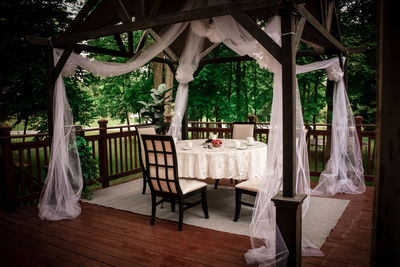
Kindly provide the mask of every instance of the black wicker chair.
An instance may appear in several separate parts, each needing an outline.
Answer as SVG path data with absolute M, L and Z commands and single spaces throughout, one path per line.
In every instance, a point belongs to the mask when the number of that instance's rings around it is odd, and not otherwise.
M 188 179 L 178 179 L 178 165 L 175 144 L 171 136 L 151 135 L 142 135 L 142 136 L 146 159 L 146 170 L 148 183 L 151 191 L 152 205 L 151 225 L 154 225 L 156 210 L 156 206 L 164 202 L 171 202 L 171 209 L 173 213 L 175 210 L 175 203 L 177 202 L 179 206 L 179 216 L 178 231 L 182 231 L 183 216 L 184 210 L 202 202 L 203 211 L 206 219 L 209 219 L 207 201 L 207 184 L 200 181 Z M 190 197 L 196 194 L 200 194 L 202 199 L 194 203 L 189 203 L 183 202 L 189 197 Z M 162 199 L 157 202 L 155 197 L 159 197 Z
M 135 126 L 137 133 L 137 134 L 139 141 L 139 151 L 140 151 L 139 155 L 143 176 L 143 185 L 142 194 L 145 194 L 146 188 L 147 179 L 146 175 L 146 162 L 142 138 L 141 137 L 142 134 L 156 134 L 155 127 L 155 125 L 138 125 L 140 126 Z

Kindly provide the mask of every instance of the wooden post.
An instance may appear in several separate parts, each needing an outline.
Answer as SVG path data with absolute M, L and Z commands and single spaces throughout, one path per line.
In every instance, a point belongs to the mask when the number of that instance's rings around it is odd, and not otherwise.
M 98 121 L 100 130 L 99 129 L 100 134 L 99 145 L 99 169 L 100 179 L 102 182 L 102 188 L 110 187 L 109 186 L 108 175 L 108 171 L 107 140 L 107 125 L 108 121 L 105 119 L 101 119 Z
M 281 10 L 282 42 L 282 53 L 281 57 L 282 63 L 282 94 L 283 112 L 286 116 L 283 116 L 283 197 L 292 197 L 295 195 L 296 181 L 296 147 L 295 143 L 296 139 L 296 75 L 295 65 L 296 61 L 295 54 L 296 54 L 295 47 L 295 15 L 291 9 Z
M 299 194 L 291 198 L 285 198 L 282 194 L 278 194 L 271 199 L 276 207 L 276 222 L 279 228 L 280 232 L 289 252 L 289 257 L 288 261 L 287 266 L 301 266 L 301 251 L 302 229 L 302 204 L 307 195 L 303 194 Z
M 16 212 L 16 186 L 14 178 L 13 169 L 13 157 L 11 147 L 11 140 L 10 135 L 11 127 L 7 125 L 0 125 L 1 151 L 1 156 L 2 160 L 0 161 L 1 179 L 1 186 L 3 189 L 1 193 L 4 201 L 5 207 L 6 212 Z
M 54 88 L 55 84 L 53 79 L 54 67 L 53 47 L 52 47 L 50 42 L 49 42 L 47 50 L 48 55 L 47 70 L 48 85 L 47 92 L 47 103 L 48 125 L 48 130 L 50 141 L 50 145 L 53 135 L 53 104 Z
M 356 129 L 358 138 L 359 139 L 360 147 L 360 151 L 362 155 L 362 137 L 361 132 L 362 134 L 362 128 L 361 130 L 362 125 L 363 117 L 359 115 L 354 117 L 356 125 Z
M 248 115 L 248 121 L 251 122 L 257 122 L 257 116 L 255 115 Z
M 287 266 L 301 266 L 302 215 L 302 203 L 307 195 L 296 195 L 296 153 L 296 69 L 295 71 L 296 56 L 295 31 L 296 15 L 293 8 L 288 8 L 280 10 L 281 19 L 282 39 L 281 61 L 282 65 L 282 91 L 283 117 L 283 193 L 275 195 L 272 200 L 276 207 L 276 221 L 289 252 L 289 257 Z

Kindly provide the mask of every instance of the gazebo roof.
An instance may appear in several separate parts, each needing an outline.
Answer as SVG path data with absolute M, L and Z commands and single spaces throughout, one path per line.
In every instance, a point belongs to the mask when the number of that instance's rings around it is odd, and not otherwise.
M 211 7 L 198 5 L 193 9 L 186 11 L 182 11 L 183 6 L 189 1 L 185 0 L 97 0 L 88 0 L 84 6 L 63 34 L 53 38 L 52 43 L 55 47 L 67 47 L 73 45 L 76 52 L 84 51 L 126 57 L 130 57 L 144 46 L 145 38 L 139 44 L 137 48 L 133 47 L 132 31 L 144 30 L 144 37 L 151 36 L 155 40 L 166 26 L 174 23 L 214 17 L 224 15 L 232 15 L 251 34 L 261 43 L 259 38 L 265 39 L 265 36 L 261 36 L 257 22 L 266 21 L 272 16 L 279 13 L 288 8 L 292 8 L 298 15 L 299 19 L 296 26 L 300 32 L 301 41 L 311 46 L 314 50 L 299 51 L 297 55 L 318 55 L 328 53 L 337 53 L 348 54 L 347 50 L 341 43 L 335 5 L 335 1 L 303 0 L 289 1 L 267 0 L 240 0 L 222 4 L 217 4 Z M 171 66 L 176 63 L 184 47 L 187 30 L 170 45 L 166 52 L 168 59 L 156 59 L 154 60 L 167 63 Z M 81 42 L 107 36 L 114 36 L 115 40 L 119 47 L 119 51 L 109 49 L 89 46 Z M 206 41 L 204 54 L 209 53 L 216 45 Z M 124 33 L 128 34 L 128 50 L 119 35 Z M 45 44 L 47 39 L 28 38 L 31 42 Z M 263 41 L 273 49 L 274 44 Z M 225 62 L 230 59 L 220 59 Z

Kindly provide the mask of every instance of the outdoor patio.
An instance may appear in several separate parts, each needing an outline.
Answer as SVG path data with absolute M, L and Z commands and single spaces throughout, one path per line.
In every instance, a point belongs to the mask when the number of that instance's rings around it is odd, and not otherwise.
M 156 219 L 156 225 L 150 226 L 149 217 L 81 202 L 82 208 L 82 213 L 76 220 L 42 221 L 38 216 L 37 208 L 33 206 L 18 209 L 14 214 L 0 213 L 0 237 L 2 241 L 0 245 L 1 265 L 6 266 L 14 265 L 33 266 L 71 266 L 76 265 L 83 266 L 104 266 L 108 265 L 121 266 L 242 266 L 246 265 L 244 254 L 250 247 L 250 239 L 246 236 L 232 234 L 184 224 L 183 232 L 176 231 L 176 222 Z M 369 266 L 371 243 L 373 199 L 374 187 L 367 187 L 367 191 L 361 195 L 337 194 L 334 198 L 351 200 L 342 216 L 321 249 L 325 253 L 325 257 L 302 257 L 302 266 Z M 220 185 L 230 185 L 225 182 Z

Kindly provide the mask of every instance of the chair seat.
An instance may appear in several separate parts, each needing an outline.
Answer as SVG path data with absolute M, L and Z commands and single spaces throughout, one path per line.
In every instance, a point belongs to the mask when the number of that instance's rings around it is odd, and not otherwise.
M 181 178 L 180 177 L 179 182 L 182 192 L 184 195 L 196 190 L 204 187 L 208 185 L 204 182 L 203 182 L 196 180 L 192 180 Z
M 259 183 L 258 181 L 251 180 L 247 180 L 245 181 L 240 183 L 235 186 L 237 188 L 249 191 L 256 192 L 258 191 Z

